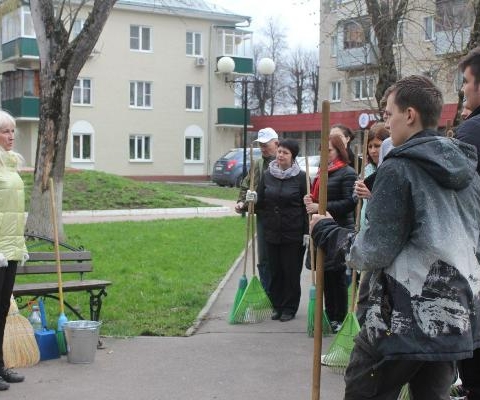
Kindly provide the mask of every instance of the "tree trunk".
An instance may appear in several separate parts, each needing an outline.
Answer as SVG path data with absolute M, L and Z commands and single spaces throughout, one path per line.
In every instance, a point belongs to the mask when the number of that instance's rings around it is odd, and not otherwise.
M 61 240 L 65 239 L 62 218 L 63 183 L 70 118 L 70 104 L 73 87 L 80 72 L 93 49 L 99 37 L 116 0 L 95 0 L 81 32 L 74 40 L 69 41 L 70 29 L 64 26 L 63 20 L 74 21 L 79 9 L 72 10 L 72 3 L 64 1 L 44 0 L 30 0 L 30 8 L 38 44 L 40 63 L 40 108 L 37 147 L 34 178 L 31 201 L 26 226 L 26 232 L 53 237 L 50 194 L 48 184 L 50 176 L 53 180 L 59 235 Z M 76 7 L 85 7 L 85 1 L 80 1 Z M 71 12 L 68 18 L 64 18 L 63 12 Z

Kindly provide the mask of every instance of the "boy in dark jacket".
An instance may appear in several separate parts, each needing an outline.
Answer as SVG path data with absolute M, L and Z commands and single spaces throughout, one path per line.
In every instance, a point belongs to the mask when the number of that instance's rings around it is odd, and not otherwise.
M 437 136 L 435 129 L 443 106 L 442 95 L 430 80 L 422 76 L 411 76 L 396 82 L 388 98 L 384 117 L 395 147 L 387 156 L 378 170 L 371 197 L 367 206 L 365 227 L 354 238 L 352 231 L 338 226 L 328 215 L 313 218 L 311 226 L 314 241 L 328 252 L 344 249 L 348 266 L 372 272 L 365 322 L 357 338 L 346 373 L 345 400 L 362 399 L 395 400 L 405 382 L 409 383 L 413 399 L 447 400 L 455 369 L 454 361 L 472 356 L 473 350 L 480 347 L 480 266 L 476 257 L 480 228 L 480 179 L 476 173 L 477 157 L 474 147 L 459 141 Z

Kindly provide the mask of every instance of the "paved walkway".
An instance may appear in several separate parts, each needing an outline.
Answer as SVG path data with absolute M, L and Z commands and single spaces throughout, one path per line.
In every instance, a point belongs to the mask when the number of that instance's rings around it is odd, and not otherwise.
M 220 400 L 286 400 L 311 399 L 313 351 L 313 339 L 306 336 L 306 319 L 310 273 L 305 269 L 302 278 L 303 297 L 299 311 L 295 320 L 284 323 L 268 320 L 258 324 L 230 325 L 226 321 L 243 268 L 242 255 L 235 263 L 199 315 L 195 324 L 190 328 L 188 337 L 156 337 L 104 338 L 105 349 L 97 350 L 93 364 L 70 364 L 64 356 L 59 359 L 41 362 L 34 367 L 19 370 L 26 375 L 26 381 L 20 384 L 12 384 L 10 390 L 0 394 L 0 398 L 10 399 L 41 400 Z M 343 377 L 335 374 L 327 369 L 322 369 L 321 400 L 339 400 L 343 398 Z M 323 340 L 324 350 L 331 341 L 331 337 Z M 98 221 L 99 216 L 90 216 L 88 222 Z M 247 273 L 250 277 L 251 263 L 247 263 Z M 232 205 L 226 215 L 233 215 Z M 159 214 L 155 214 L 152 218 L 159 218 Z M 124 219 L 131 216 L 120 216 Z

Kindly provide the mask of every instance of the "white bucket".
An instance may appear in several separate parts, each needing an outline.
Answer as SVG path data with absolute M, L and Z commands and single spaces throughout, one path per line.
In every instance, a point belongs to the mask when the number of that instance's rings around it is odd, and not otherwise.
M 98 341 L 101 322 L 84 320 L 80 320 L 78 321 L 69 321 L 63 324 L 67 346 L 67 360 L 71 363 L 93 363 Z

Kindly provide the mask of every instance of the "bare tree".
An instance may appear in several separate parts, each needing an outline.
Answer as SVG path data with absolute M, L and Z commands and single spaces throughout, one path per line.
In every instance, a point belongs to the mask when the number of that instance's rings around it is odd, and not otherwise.
M 263 39 L 260 44 L 255 46 L 254 57 L 255 61 L 263 57 L 269 57 L 275 62 L 276 68 L 272 76 L 264 77 L 256 73 L 256 82 L 250 96 L 253 101 L 257 103 L 257 112 L 261 115 L 273 115 L 277 107 L 282 104 L 284 88 L 284 66 L 283 62 L 287 46 L 285 28 L 280 21 L 270 18 L 261 33 Z
M 370 16 L 378 45 L 378 73 L 375 97 L 378 105 L 380 106 L 380 101 L 386 89 L 398 80 L 398 74 L 393 47 L 395 42 L 399 22 L 406 16 L 409 0 L 365 0 L 368 12 Z
M 99 37 L 116 0 L 96 0 L 92 1 L 82 0 L 77 2 L 48 0 L 30 0 L 30 8 L 38 45 L 40 62 L 40 106 L 38 136 L 33 188 L 26 228 L 27 232 L 52 236 L 53 229 L 50 220 L 50 206 L 48 185 L 49 177 L 53 178 L 55 185 L 55 196 L 57 219 L 60 223 L 59 234 L 63 237 L 62 213 L 63 181 L 65 167 L 66 149 L 70 119 L 70 104 L 73 87 L 80 72 L 93 49 Z M 72 25 L 81 9 L 89 6 L 89 13 L 81 32 L 71 41 Z
M 288 75 L 289 80 L 287 88 L 287 95 L 291 100 L 296 109 L 297 114 L 303 113 L 307 95 L 306 90 L 308 73 L 306 64 L 307 63 L 305 51 L 300 47 L 293 50 L 290 55 L 285 66 L 286 71 Z

